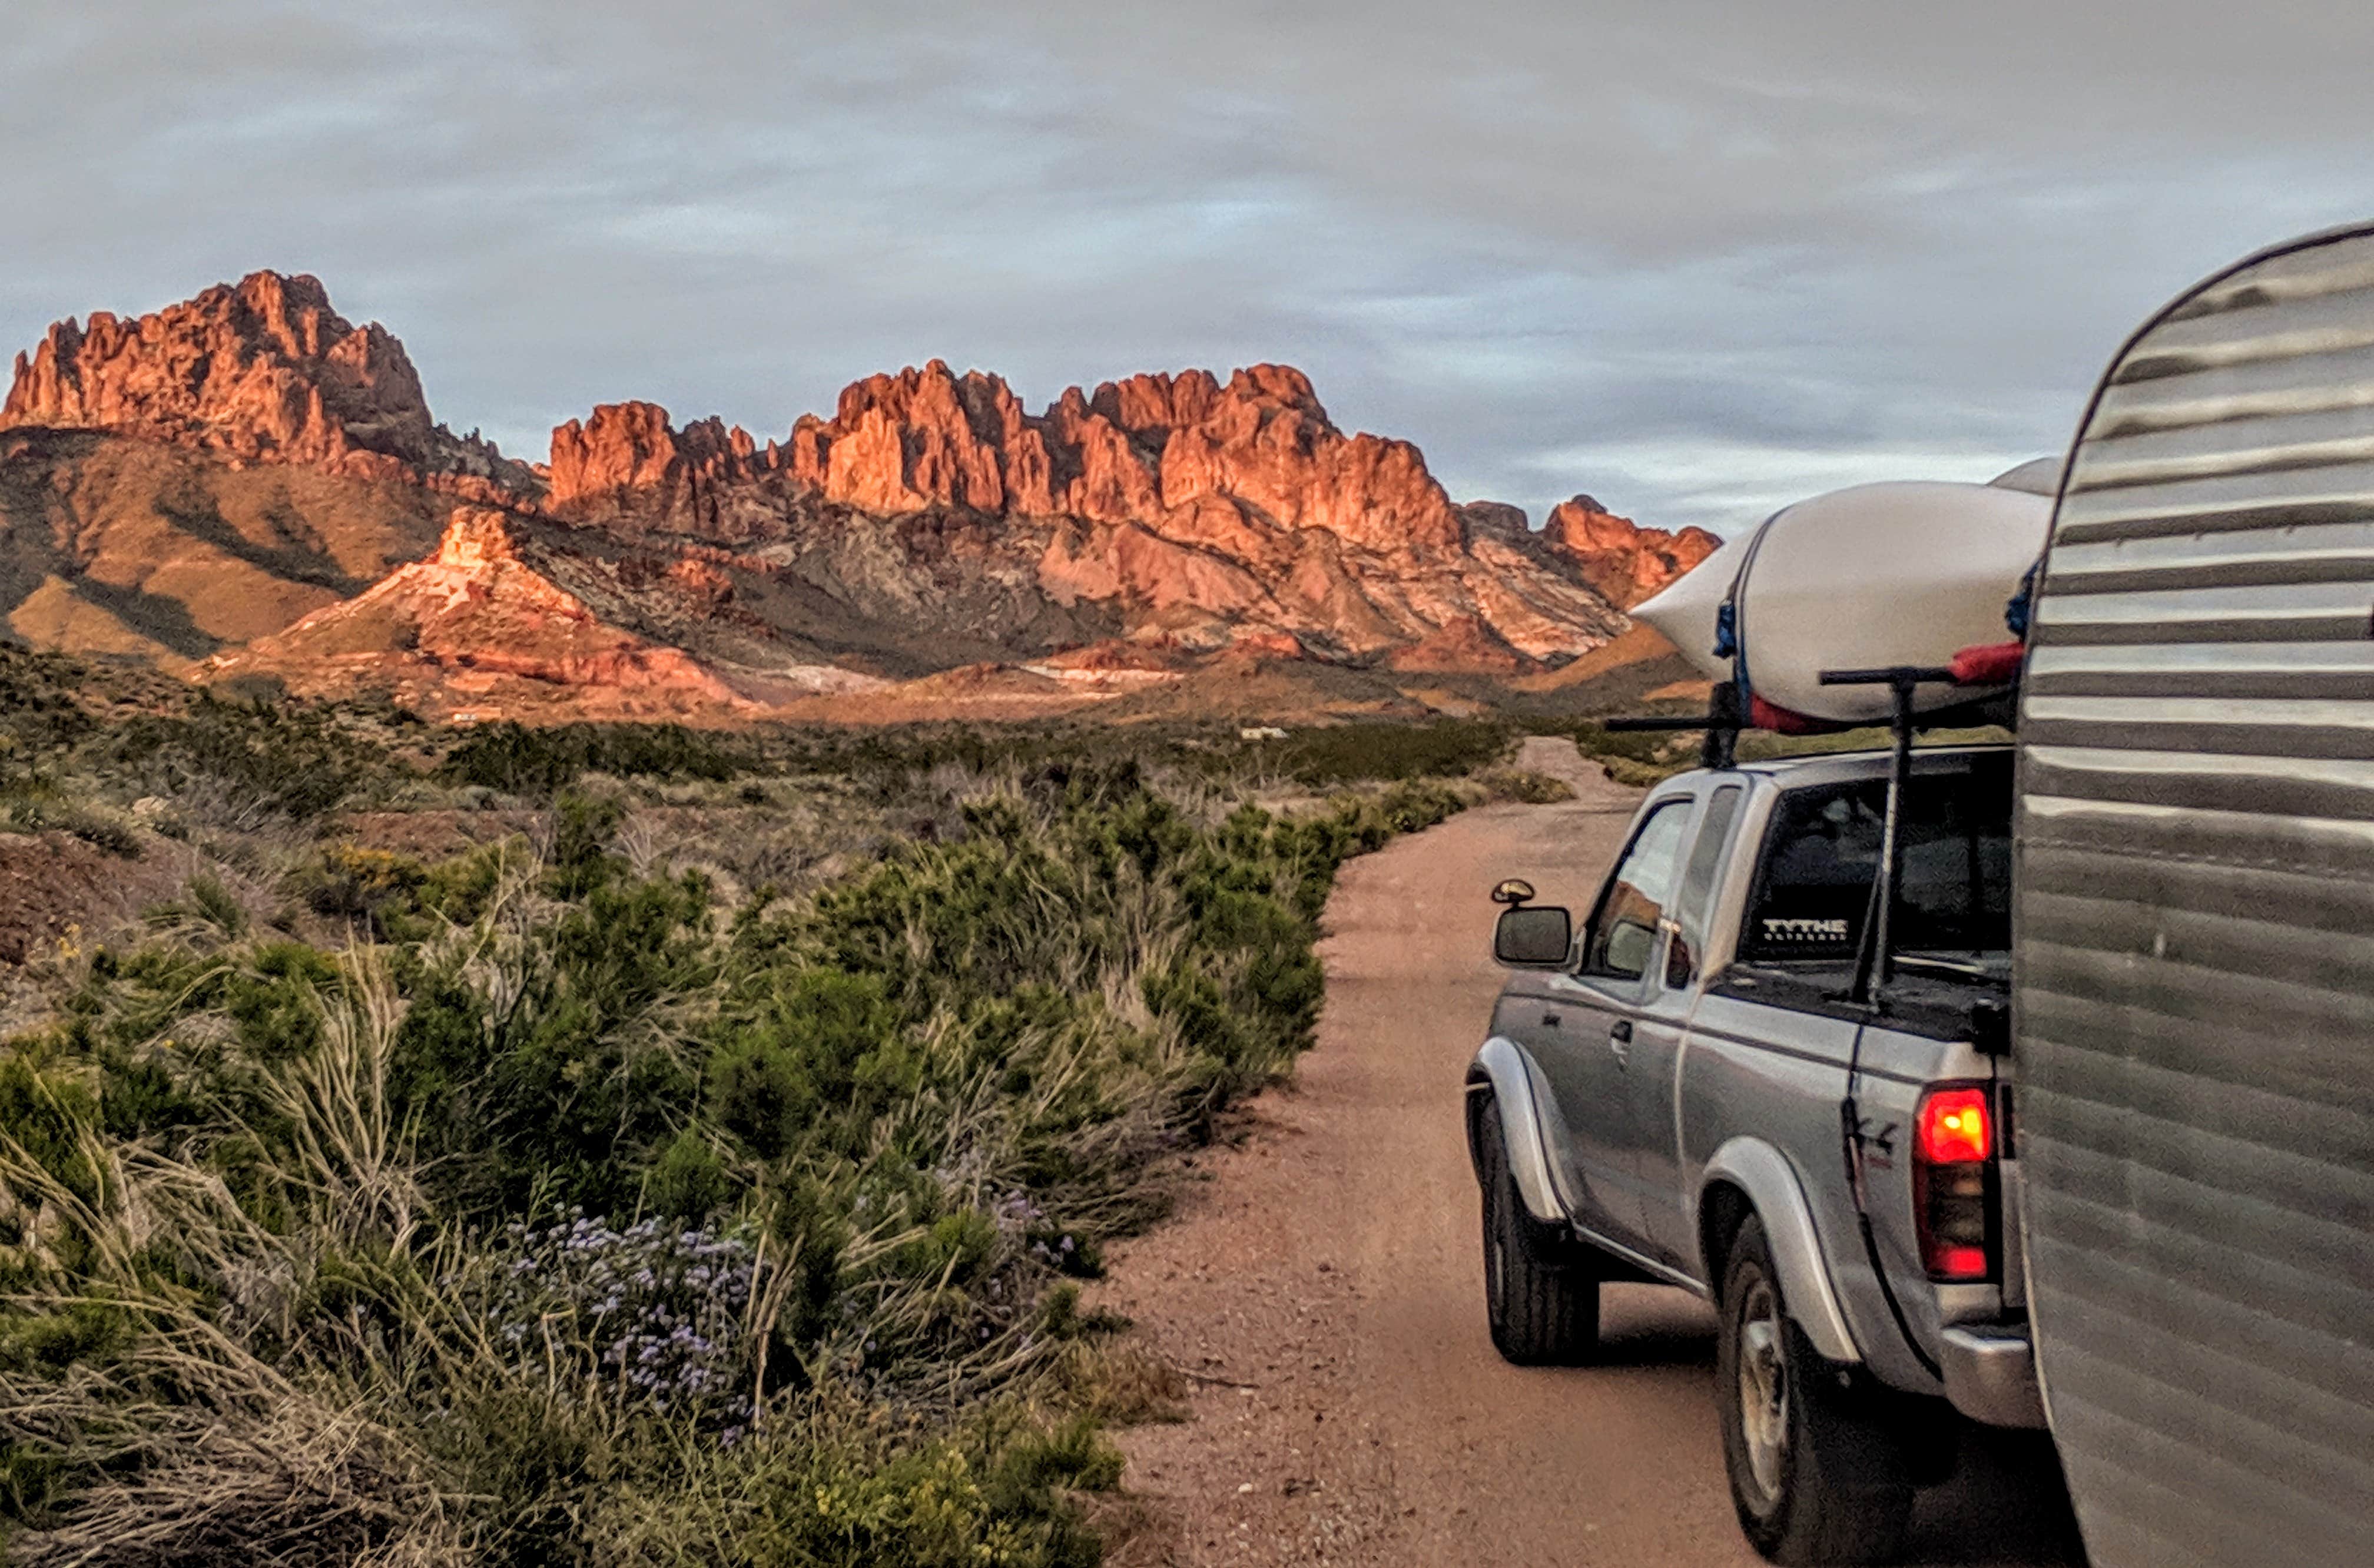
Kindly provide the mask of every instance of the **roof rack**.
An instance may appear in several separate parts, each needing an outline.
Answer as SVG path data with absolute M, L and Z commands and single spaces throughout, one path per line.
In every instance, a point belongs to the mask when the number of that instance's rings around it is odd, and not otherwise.
M 1947 666 L 1826 670 L 1817 677 L 1822 685 L 1888 685 L 1897 689 L 1890 726 L 1910 725 L 1914 731 L 1974 724 L 2009 724 L 2015 716 L 2003 694 L 1982 695 L 1949 708 L 1913 716 L 1909 710 L 1914 688 L 1924 684 L 1973 688 L 2016 686 L 2025 651 L 2018 641 L 1964 649 Z M 1619 715 L 1601 722 L 1609 732 L 1704 731 L 1700 766 L 1716 771 L 1735 766 L 1737 736 L 1744 729 L 1772 726 L 1760 701 L 1751 703 L 1744 694 L 1740 678 L 1714 683 L 1705 715 Z M 1782 733 L 1828 733 L 1867 726 L 1858 724 L 1807 721 L 1808 729 L 1782 729 Z

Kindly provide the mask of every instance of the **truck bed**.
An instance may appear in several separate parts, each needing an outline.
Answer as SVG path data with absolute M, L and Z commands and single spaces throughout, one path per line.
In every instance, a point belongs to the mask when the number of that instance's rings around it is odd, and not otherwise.
M 1908 968 L 1898 970 L 1889 984 L 1885 1012 L 1878 1015 L 1845 999 L 1854 973 L 1850 963 L 1737 964 L 1731 965 L 1707 985 L 1709 994 L 1757 1005 L 1858 1023 L 1873 1022 L 1895 1032 L 1943 1042 L 1970 1040 L 1992 1027 L 1980 1011 L 1984 1004 L 2006 1005 L 2011 992 L 2006 975 L 1945 976 Z

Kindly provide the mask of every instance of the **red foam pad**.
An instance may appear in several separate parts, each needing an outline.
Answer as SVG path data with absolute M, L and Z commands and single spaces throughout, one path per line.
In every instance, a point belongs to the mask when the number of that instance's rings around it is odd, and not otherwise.
M 2025 644 L 2017 640 L 1967 648 L 1956 654 L 1950 663 L 1956 683 L 1962 686 L 1998 686 L 2016 683 L 2020 676 L 2025 652 Z

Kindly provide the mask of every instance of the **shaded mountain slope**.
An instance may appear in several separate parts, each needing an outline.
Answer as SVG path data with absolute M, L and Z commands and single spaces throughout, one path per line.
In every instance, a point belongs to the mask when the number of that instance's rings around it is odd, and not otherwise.
M 299 617 L 359 592 L 398 565 L 432 548 L 453 500 L 399 478 L 352 478 L 298 465 L 236 468 L 215 454 L 153 441 L 86 431 L 0 430 L 0 614 L 14 635 L 38 647 L 142 655 L 171 667 L 277 630 Z

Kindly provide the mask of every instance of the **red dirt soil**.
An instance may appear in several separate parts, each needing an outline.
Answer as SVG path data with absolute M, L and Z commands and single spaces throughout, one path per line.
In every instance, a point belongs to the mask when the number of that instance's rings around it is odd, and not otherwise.
M 138 918 L 144 909 L 177 896 L 204 863 L 199 855 L 172 841 L 145 836 L 139 859 L 122 859 L 62 831 L 31 835 L 0 832 L 0 964 L 16 966 L 55 953 L 61 942 L 99 940 Z

